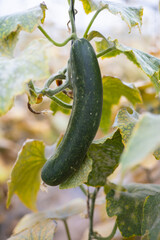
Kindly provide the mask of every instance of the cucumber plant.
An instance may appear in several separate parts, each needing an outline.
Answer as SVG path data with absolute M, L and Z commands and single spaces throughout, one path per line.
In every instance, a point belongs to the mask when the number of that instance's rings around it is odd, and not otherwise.
M 41 24 L 44 20 L 46 7 L 44 3 L 38 8 L 28 13 L 27 21 L 23 22 L 21 15 L 1 18 L 3 28 L 1 39 L 4 49 L 0 49 L 4 55 L 13 50 L 20 29 L 28 31 L 37 27 L 47 40 L 57 47 L 62 47 L 70 43 L 70 53 L 65 67 L 47 78 L 42 88 L 36 86 L 34 82 L 37 77 L 30 75 L 23 81 L 26 85 L 25 90 L 28 96 L 28 108 L 34 114 L 41 114 L 32 109 L 32 103 L 41 103 L 45 97 L 50 99 L 64 109 L 71 110 L 69 122 L 65 134 L 50 158 L 46 160 L 44 156 L 44 146 L 42 142 L 34 141 L 26 142 L 19 155 L 11 173 L 9 185 L 7 205 L 8 207 L 12 196 L 15 192 L 29 209 L 36 210 L 35 204 L 31 200 L 36 198 L 39 189 L 41 177 L 45 184 L 62 188 L 79 187 L 86 196 L 87 210 L 89 221 L 89 229 L 88 240 L 95 239 L 111 240 L 119 229 L 123 238 L 129 239 L 135 236 L 142 239 L 159 240 L 159 233 L 160 215 L 156 208 L 159 204 L 160 194 L 160 186 L 156 184 L 127 184 L 122 186 L 123 175 L 129 169 L 142 161 L 148 153 L 152 153 L 156 159 L 160 159 L 159 147 L 160 141 L 159 133 L 160 125 L 159 116 L 147 114 L 141 116 L 134 108 L 137 103 L 142 103 L 142 96 L 149 94 L 145 90 L 151 87 L 156 91 L 155 95 L 160 92 L 160 60 L 154 56 L 121 44 L 117 40 L 113 41 L 109 38 L 105 38 L 99 31 L 90 31 L 91 27 L 99 13 L 106 8 L 113 14 L 120 14 L 122 19 L 126 21 L 130 29 L 135 25 L 141 26 L 143 9 L 101 0 L 81 0 L 86 13 L 96 10 L 83 35 L 78 37 L 75 21 L 76 16 L 75 3 L 79 0 L 68 0 L 69 10 L 69 23 L 71 27 L 71 32 L 69 37 L 61 43 L 55 42 L 44 29 Z M 99 57 L 105 58 L 114 57 L 122 53 L 146 74 L 152 82 L 143 85 L 137 89 L 134 85 L 123 83 L 120 79 L 109 76 L 102 76 L 98 61 Z M 111 234 L 105 237 L 94 231 L 93 222 L 96 198 L 101 188 L 105 192 L 106 210 L 109 217 L 117 216 Z M 75 205 L 72 210 L 70 206 L 68 215 L 53 213 L 43 212 L 40 219 L 37 213 L 30 214 L 35 220 L 31 227 L 29 223 L 23 225 L 23 229 L 19 230 L 13 238 L 18 237 L 27 239 L 35 230 L 35 226 L 47 225 L 47 220 L 63 220 L 68 239 L 72 240 L 66 220 L 73 210 L 73 216 Z M 132 108 L 122 108 L 117 114 L 114 125 L 115 129 L 105 127 L 105 121 L 109 125 L 113 105 L 117 105 L 121 96 L 125 96 L 128 100 L 127 106 Z M 122 164 L 121 181 L 117 184 L 108 180 L 108 178 L 120 164 Z M 103 132 L 111 131 L 108 135 L 94 141 L 99 125 Z M 2 103 L 7 99 L 3 91 L 0 97 L 0 113 L 7 110 Z M 72 105 L 60 98 L 56 94 L 66 95 L 73 100 Z M 8 66 L 6 63 L 7 55 L 4 60 L 0 60 L 0 72 Z M 26 23 L 30 19 L 31 13 L 35 21 L 31 21 L 32 27 L 26 29 Z M 11 35 L 7 35 L 6 27 L 9 22 L 12 27 Z M 96 42 L 96 51 L 90 41 L 98 37 L 101 41 Z M 57 87 L 53 89 L 51 85 L 55 80 Z M 42 238 L 43 230 L 39 232 L 38 238 Z M 18 61 L 18 65 L 22 64 L 24 70 L 24 61 Z M 10 78 L 8 78 L 6 89 L 10 85 Z M 2 88 L 5 81 L 0 77 Z M 46 228 L 44 232 L 53 233 L 53 227 L 51 232 Z M 155 205 L 151 211 L 151 202 Z M 20 74 L 16 74 L 19 82 Z M 76 212 L 81 212 L 81 206 Z M 13 68 L 12 58 L 10 63 Z M 32 60 L 29 65 L 34 65 Z M 13 73 L 18 73 L 16 68 Z M 5 77 L 5 73 L 0 75 Z M 90 190 L 90 186 L 95 187 Z M 53 235 L 49 235 L 51 240 Z

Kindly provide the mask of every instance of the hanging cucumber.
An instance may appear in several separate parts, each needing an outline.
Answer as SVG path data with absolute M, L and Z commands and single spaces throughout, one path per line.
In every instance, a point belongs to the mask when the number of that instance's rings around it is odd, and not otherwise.
M 97 59 L 93 48 L 89 42 L 85 38 L 74 40 L 71 48 L 69 65 L 71 81 L 73 89 L 73 96 L 74 96 L 72 112 L 70 118 L 67 129 L 62 141 L 58 147 L 54 155 L 49 158 L 43 167 L 42 172 L 42 180 L 47 184 L 53 186 L 60 184 L 77 171 L 80 167 L 86 155 L 88 149 L 91 143 L 94 138 L 99 126 L 101 117 L 102 109 L 103 96 L 102 89 L 102 82 L 101 75 Z

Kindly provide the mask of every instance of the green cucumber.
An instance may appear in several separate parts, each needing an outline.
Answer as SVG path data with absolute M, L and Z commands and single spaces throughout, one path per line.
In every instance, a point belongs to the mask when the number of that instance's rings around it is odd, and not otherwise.
M 43 167 L 41 176 L 43 181 L 47 184 L 53 186 L 59 185 L 67 179 L 72 175 L 79 169 L 83 162 L 85 158 L 88 149 L 97 132 L 100 122 L 102 110 L 103 95 L 101 75 L 98 62 L 93 48 L 89 42 L 83 38 L 74 41 L 71 47 L 70 57 L 69 64 L 71 81 L 73 89 L 73 96 L 74 96 L 72 112 L 70 118 L 67 129 L 63 138 L 54 155 L 49 158 Z

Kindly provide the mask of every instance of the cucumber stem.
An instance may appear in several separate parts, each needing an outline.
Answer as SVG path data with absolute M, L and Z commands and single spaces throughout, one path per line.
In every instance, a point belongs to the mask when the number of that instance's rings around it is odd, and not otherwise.
M 39 25 L 38 27 L 39 29 L 48 40 L 54 45 L 58 47 L 62 47 L 66 45 L 70 40 L 75 39 L 77 38 L 75 33 L 72 33 L 69 38 L 67 38 L 64 42 L 60 43 L 57 42 L 52 39 L 43 28 Z

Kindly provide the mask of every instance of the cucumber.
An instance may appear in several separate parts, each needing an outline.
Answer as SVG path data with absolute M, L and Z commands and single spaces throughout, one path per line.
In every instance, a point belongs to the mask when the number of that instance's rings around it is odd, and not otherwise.
M 79 169 L 83 162 L 85 158 L 88 149 L 97 132 L 100 122 L 102 110 L 103 95 L 102 84 L 102 80 L 98 62 L 93 48 L 89 42 L 83 38 L 74 41 L 71 47 L 69 64 L 71 81 L 73 89 L 73 106 L 67 129 L 61 142 L 53 156 L 50 157 L 45 164 L 42 169 L 42 174 L 41 172 L 42 180 L 47 184 L 53 186 L 59 185 L 72 175 Z

